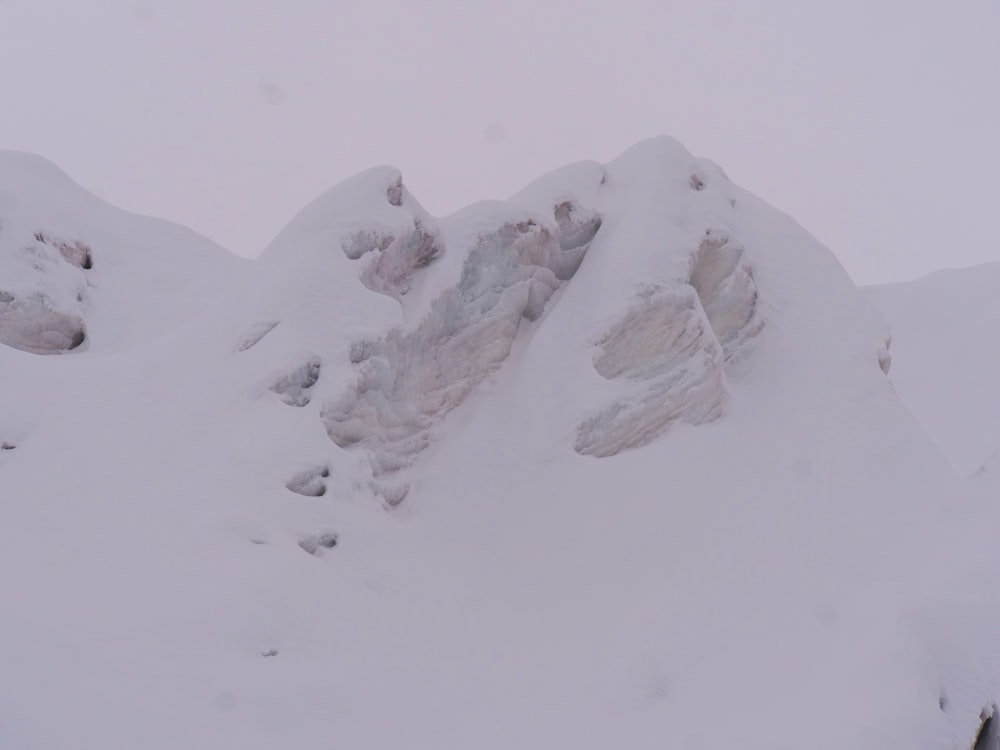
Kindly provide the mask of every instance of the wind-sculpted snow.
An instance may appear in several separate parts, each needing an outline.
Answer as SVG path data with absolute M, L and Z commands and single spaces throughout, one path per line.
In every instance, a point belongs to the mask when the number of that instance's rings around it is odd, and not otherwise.
M 429 444 L 431 429 L 506 359 L 523 321 L 537 320 L 560 283 L 556 270 L 566 279 L 576 270 L 601 222 L 595 215 L 585 215 L 581 221 L 573 221 L 570 204 L 561 207 L 562 225 L 572 233 L 564 236 L 530 218 L 505 224 L 479 238 L 465 260 L 458 283 L 432 302 L 429 313 L 413 331 L 392 330 L 381 342 L 357 342 L 351 351 L 351 360 L 362 365 L 357 384 L 348 394 L 324 408 L 323 416 L 330 437 L 342 448 L 365 447 L 373 457 L 372 466 L 375 477 L 404 468 Z

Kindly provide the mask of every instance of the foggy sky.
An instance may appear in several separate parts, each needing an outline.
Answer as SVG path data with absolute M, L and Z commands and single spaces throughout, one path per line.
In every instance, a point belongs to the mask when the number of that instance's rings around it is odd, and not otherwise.
M 423 206 L 439 216 L 480 198 L 504 198 L 546 170 L 585 158 L 607 161 L 639 139 L 662 133 L 675 136 L 696 154 L 719 162 L 733 180 L 789 213 L 834 250 L 856 281 L 866 283 L 911 278 L 942 267 L 1000 260 L 1000 239 L 994 230 L 1000 161 L 1000 0 L 669 0 L 387 1 L 278 0 L 0 0 L 0 147 L 36 152 L 57 163 L 80 183 L 118 206 L 182 222 L 242 255 L 256 256 L 298 209 L 331 185 L 377 163 L 395 164 Z

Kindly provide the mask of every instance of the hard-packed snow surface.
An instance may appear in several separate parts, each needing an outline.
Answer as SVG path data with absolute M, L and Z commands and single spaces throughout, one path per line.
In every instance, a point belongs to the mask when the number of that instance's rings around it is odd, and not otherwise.
M 989 747 L 1000 676 L 989 502 L 974 500 L 904 406 L 886 376 L 888 326 L 827 251 L 790 219 L 732 184 L 721 170 L 666 137 L 642 142 L 609 164 L 579 163 L 545 176 L 505 202 L 480 203 L 443 219 L 426 214 L 394 168 L 378 167 L 337 186 L 302 211 L 255 262 L 241 263 L 175 226 L 123 214 L 88 196 L 46 162 L 10 153 L 0 158 L 0 378 L 0 502 L 0 594 L 5 660 L 0 676 L 0 747 L 285 748 L 327 744 L 351 748 L 793 748 L 885 750 Z

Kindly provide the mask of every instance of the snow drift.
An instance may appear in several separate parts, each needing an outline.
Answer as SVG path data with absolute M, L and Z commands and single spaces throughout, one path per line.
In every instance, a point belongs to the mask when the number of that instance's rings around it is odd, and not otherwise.
M 10 655 L 0 682 L 0 740 L 8 747 L 277 748 L 328 741 L 352 748 L 661 747 L 969 748 L 992 742 L 1000 683 L 987 504 L 968 505 L 964 486 L 897 397 L 886 375 L 888 326 L 827 250 L 790 219 L 731 183 L 721 169 L 665 137 L 642 142 L 611 163 L 581 162 L 544 176 L 507 201 L 477 203 L 447 218 L 427 215 L 394 167 L 376 167 L 332 189 L 301 211 L 255 263 L 238 263 L 184 230 L 110 209 L 41 161 L 5 154 L 0 185 L 0 288 L 7 293 L 0 370 L 10 387 L 0 398 L 0 491 L 7 517 L 0 530 L 2 633 Z

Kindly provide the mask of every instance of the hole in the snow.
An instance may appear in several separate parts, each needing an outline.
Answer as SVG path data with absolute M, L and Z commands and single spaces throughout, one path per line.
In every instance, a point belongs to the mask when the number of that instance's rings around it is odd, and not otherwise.
M 328 532 L 323 534 L 307 537 L 303 539 L 299 542 L 299 547 L 311 555 L 316 556 L 321 556 L 323 550 L 334 548 L 338 542 L 338 537 L 336 533 Z
M 261 657 L 273 657 L 278 655 L 278 650 L 272 648 L 262 652 Z
M 3 442 L 0 445 L 0 449 L 5 451 L 14 450 L 16 447 L 13 443 Z
M 297 407 L 303 407 L 309 404 L 311 399 L 310 389 L 318 382 L 321 369 L 321 363 L 318 357 L 312 357 L 303 364 L 280 378 L 273 384 L 271 389 L 279 395 L 284 404 Z
M 330 471 L 329 466 L 320 466 L 301 472 L 295 476 L 286 483 L 286 488 L 298 494 L 309 497 L 319 497 L 324 495 L 326 491 L 326 485 L 323 480 L 329 477 Z
M 84 330 L 79 330 L 74 333 L 69 348 L 70 350 L 75 349 L 84 343 L 86 336 Z

